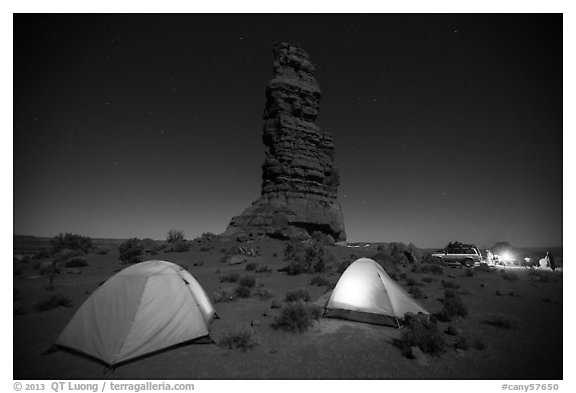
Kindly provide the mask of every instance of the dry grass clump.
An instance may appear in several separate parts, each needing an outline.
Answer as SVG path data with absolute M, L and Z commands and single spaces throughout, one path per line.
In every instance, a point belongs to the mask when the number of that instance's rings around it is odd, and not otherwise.
M 248 288 L 254 288 L 256 285 L 256 281 L 255 277 L 251 276 L 242 276 L 244 277 L 240 278 L 238 282 L 240 286 Z
M 233 283 L 238 281 L 239 277 L 239 274 L 237 273 L 230 273 L 226 275 L 220 277 L 220 282 L 229 282 Z
M 258 268 L 259 264 L 255 262 L 251 262 L 247 264 L 246 263 L 245 270 L 248 271 L 254 271 Z
M 212 294 L 211 299 L 213 303 L 228 302 L 230 302 L 236 300 L 236 295 L 234 291 L 229 289 L 219 289 Z
M 257 287 L 253 294 L 262 300 L 267 300 L 275 296 L 268 290 L 268 289 L 261 285 L 258 287 Z
M 460 297 L 452 290 L 446 290 L 444 294 L 444 298 L 441 300 L 443 304 L 443 308 L 437 316 L 441 321 L 450 321 L 456 317 L 466 318 L 468 314 L 468 310 Z
M 236 297 L 243 298 L 247 298 L 251 297 L 252 293 L 252 289 L 250 287 L 239 285 L 234 290 L 234 295 L 235 293 Z
M 236 329 L 229 331 L 223 333 L 221 337 L 217 340 L 217 344 L 222 347 L 230 349 L 241 349 L 243 352 L 258 345 L 258 341 L 256 338 L 253 330 L 245 327 L 241 327 Z
M 401 338 L 393 340 L 393 344 L 399 348 L 406 357 L 411 357 L 411 348 L 416 346 L 425 353 L 435 356 L 439 356 L 445 352 L 447 347 L 443 334 L 439 330 L 437 324 L 431 321 L 426 316 L 407 316 L 401 334 Z
M 303 289 L 296 289 L 298 290 L 291 291 L 286 293 L 285 298 L 285 302 L 290 302 L 301 301 L 308 302 L 311 300 L 311 296 L 307 290 Z
M 322 276 L 316 276 L 312 278 L 310 282 L 311 285 L 324 286 L 329 286 L 331 283 L 331 281 Z
M 255 270 L 256 273 L 268 273 L 272 272 L 272 269 L 266 265 Z
M 276 317 L 271 325 L 275 329 L 280 329 L 291 332 L 303 332 L 310 328 L 316 320 L 320 318 L 322 314 L 322 310 L 319 306 L 298 302 L 292 302 L 284 305 L 282 308 L 279 315 Z
M 519 322 L 517 319 L 513 318 L 500 314 L 490 314 L 481 322 L 493 326 L 500 329 L 512 330 L 516 330 L 518 326 Z

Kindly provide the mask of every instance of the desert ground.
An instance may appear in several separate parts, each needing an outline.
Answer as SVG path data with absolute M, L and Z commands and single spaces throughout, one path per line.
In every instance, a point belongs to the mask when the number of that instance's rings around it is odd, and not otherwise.
M 271 304 L 283 304 L 285 293 L 298 289 L 307 289 L 313 302 L 329 289 L 325 286 L 311 285 L 311 279 L 319 274 L 288 275 L 278 270 L 284 267 L 284 241 L 265 238 L 243 243 L 260 254 L 249 261 L 271 268 L 269 272 L 246 271 L 246 263 L 231 265 L 221 260 L 226 251 L 239 243 L 216 238 L 208 245 L 194 240 L 188 252 L 145 255 L 143 260 L 165 260 L 179 264 L 188 269 L 210 297 L 220 289 L 232 288 L 235 284 L 221 281 L 220 277 L 235 272 L 256 277 L 259 286 L 266 288 L 274 296 L 264 300 L 255 296 L 213 304 L 220 319 L 212 321 L 210 336 L 217 343 L 224 334 L 239 327 L 252 328 L 257 345 L 245 350 L 228 348 L 212 343 L 195 343 L 184 345 L 124 364 L 111 371 L 92 359 L 62 350 L 46 354 L 77 309 L 103 281 L 128 265 L 119 262 L 118 251 L 112 248 L 106 255 L 88 254 L 88 266 L 63 272 L 54 279 L 54 290 L 47 290 L 48 279 L 38 274 L 33 261 L 19 262 L 18 273 L 14 275 L 14 379 L 414 379 L 562 379 L 563 271 L 544 271 L 537 274 L 527 268 L 505 269 L 517 277 L 513 279 L 502 274 L 503 268 L 469 272 L 464 268 L 443 268 L 443 274 L 415 273 L 412 265 L 398 266 L 399 282 L 405 289 L 417 282 L 424 297 L 417 300 L 432 314 L 440 311 L 445 287 L 457 285 L 459 294 L 469 312 L 466 317 L 437 323 L 448 345 L 447 351 L 439 356 L 426 355 L 416 359 L 406 357 L 393 341 L 401 337 L 403 329 L 337 319 L 321 318 L 302 334 L 273 329 L 271 323 L 279 311 Z M 371 257 L 378 253 L 375 246 L 352 248 L 344 246 L 328 246 L 337 263 L 363 257 Z M 72 305 L 40 312 L 35 309 L 36 302 L 58 293 L 71 300 Z M 503 316 L 513 323 L 509 326 L 485 323 L 495 314 Z M 481 346 L 471 345 L 466 349 L 456 349 L 455 345 L 460 336 L 471 342 L 483 342 Z M 335 283 L 340 275 L 334 268 L 321 276 Z M 457 335 L 444 333 L 451 324 Z

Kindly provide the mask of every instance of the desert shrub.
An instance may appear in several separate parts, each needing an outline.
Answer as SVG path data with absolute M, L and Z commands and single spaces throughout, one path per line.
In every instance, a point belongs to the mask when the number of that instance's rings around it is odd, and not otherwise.
M 249 287 L 240 285 L 236 287 L 234 291 L 235 295 L 240 298 L 247 298 L 251 297 L 252 293 L 252 289 Z
M 303 246 L 299 244 L 289 243 L 286 244 L 284 252 L 284 259 L 289 265 L 283 270 L 292 275 L 296 275 L 304 273 L 311 273 L 313 272 L 320 273 L 325 271 L 326 267 L 334 262 L 334 257 L 327 248 L 323 246 L 321 242 L 314 240 L 306 246 Z
M 473 277 L 474 275 L 474 270 L 470 268 L 467 268 L 465 271 L 463 276 L 466 277 Z
M 443 335 L 439 330 L 437 324 L 423 316 L 411 316 L 406 318 L 401 333 L 401 338 L 393 341 L 393 344 L 401 350 L 405 356 L 410 356 L 412 347 L 416 346 L 425 353 L 435 356 L 439 356 L 446 351 L 446 343 Z
M 144 251 L 144 249 L 141 244 L 140 239 L 136 238 L 131 238 L 120 244 L 119 249 L 119 258 L 122 262 L 127 263 L 137 263 L 141 261 L 141 257 Z
M 413 270 L 414 273 L 429 273 L 433 274 L 442 275 L 444 274 L 444 270 L 442 266 L 436 264 L 428 263 L 423 263 L 414 267 Z
M 312 278 L 310 282 L 311 285 L 324 286 L 328 286 L 332 283 L 329 280 L 322 276 L 316 276 Z
M 88 266 L 87 258 L 83 257 L 74 257 L 69 259 L 65 262 L 65 267 L 83 267 Z
M 311 297 L 308 291 L 304 289 L 296 289 L 298 290 L 291 291 L 286 293 L 285 297 L 285 301 L 288 302 L 302 301 L 307 302 L 311 300 Z
M 263 286 L 260 286 L 256 288 L 254 292 L 254 295 L 262 300 L 267 300 L 273 297 L 274 296 L 268 289 Z
M 313 325 L 314 321 L 321 317 L 322 311 L 320 307 L 299 302 L 294 302 L 283 305 L 279 315 L 276 317 L 271 325 L 275 329 L 280 329 L 291 332 L 303 332 Z
M 236 298 L 235 292 L 229 289 L 219 289 L 212 294 L 211 299 L 213 303 L 227 302 L 234 301 Z
M 429 277 L 425 277 L 421 279 L 423 280 L 421 281 L 427 282 L 425 283 L 430 283 L 436 281 L 436 279 Z
M 65 307 L 72 307 L 72 301 L 68 298 L 60 294 L 55 294 L 47 298 L 39 301 L 35 304 L 36 311 L 41 312 L 48 311 L 56 308 L 60 306 Z
M 318 241 L 313 241 L 310 246 L 305 249 L 305 260 L 306 270 L 309 272 L 313 272 L 320 273 L 325 271 L 327 265 L 334 263 L 334 257 L 322 243 Z
M 166 248 L 166 252 L 174 252 L 178 253 L 190 251 L 190 247 L 188 241 L 184 240 L 175 240 L 177 241 L 170 242 Z
M 255 272 L 258 273 L 268 273 L 272 272 L 272 269 L 266 265 L 256 269 Z
M 502 271 L 501 276 L 504 280 L 509 281 L 516 281 L 519 279 L 518 275 L 512 272 L 507 272 L 503 270 Z
M 444 294 L 444 298 L 442 299 L 443 307 L 439 314 L 436 316 L 442 321 L 451 321 L 455 317 L 459 317 L 466 318 L 468 314 L 468 310 L 462 300 L 454 291 L 450 290 L 446 290 Z
M 211 247 L 207 245 L 203 245 L 200 247 L 200 251 L 204 252 L 208 252 L 211 251 Z
M 278 309 L 282 307 L 282 304 L 276 300 L 273 300 L 270 307 L 272 309 Z
M 482 322 L 500 329 L 512 330 L 516 330 L 519 323 L 517 319 L 511 318 L 501 314 L 489 314 Z
M 410 293 L 415 299 L 419 299 L 424 298 L 424 294 L 418 286 L 412 286 L 408 289 L 408 293 Z
M 241 349 L 243 352 L 259 344 L 255 337 L 253 330 L 247 328 L 241 327 L 234 330 L 225 332 L 222 335 L 217 341 L 217 345 L 230 349 Z
M 168 243 L 173 243 L 183 241 L 185 241 L 185 238 L 183 230 L 178 230 L 170 229 L 167 235 L 166 239 Z
M 455 349 L 464 350 L 464 351 L 470 349 L 470 343 L 467 337 L 463 336 L 459 336 L 457 340 L 454 345 L 454 347 Z
M 51 239 L 51 246 L 54 253 L 64 249 L 80 250 L 85 253 L 89 252 L 95 247 L 91 238 L 88 237 L 70 233 L 63 234 L 61 233 Z
M 213 233 L 209 232 L 205 232 L 201 234 L 200 240 L 204 242 L 211 242 L 215 237 L 216 239 L 217 235 Z
M 244 276 L 238 280 L 240 286 L 248 288 L 254 288 L 256 285 L 256 281 L 255 277 L 251 276 Z
M 259 264 L 255 262 L 251 262 L 247 264 L 246 263 L 245 270 L 248 271 L 254 271 L 258 268 Z
M 442 280 L 441 283 L 443 288 L 448 289 L 459 289 L 460 287 L 461 286 L 455 283 L 450 281 L 446 281 Z
M 226 275 L 220 277 L 220 282 L 229 282 L 233 283 L 238 281 L 239 277 L 239 274 L 237 273 L 230 273 Z
M 482 350 L 486 349 L 487 346 L 482 339 L 478 338 L 475 338 L 472 344 L 474 348 L 481 351 Z

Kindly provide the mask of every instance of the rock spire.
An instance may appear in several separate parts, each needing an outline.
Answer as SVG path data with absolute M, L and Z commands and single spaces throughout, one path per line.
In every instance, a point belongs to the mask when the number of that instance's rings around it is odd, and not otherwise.
M 262 179 L 261 196 L 240 215 L 233 218 L 224 235 L 246 234 L 263 235 L 284 239 L 307 239 L 315 230 L 334 237 L 334 241 L 345 241 L 346 237 L 341 207 L 337 199 L 337 188 L 339 184 L 339 174 L 334 162 L 334 145 L 332 136 L 318 127 L 315 122 L 318 115 L 321 90 L 314 76 L 315 68 L 304 49 L 284 42 L 279 42 L 273 45 L 274 58 L 272 79 L 266 87 L 266 103 L 263 117 L 264 121 L 263 142 L 265 146 L 265 158 L 262 168 Z

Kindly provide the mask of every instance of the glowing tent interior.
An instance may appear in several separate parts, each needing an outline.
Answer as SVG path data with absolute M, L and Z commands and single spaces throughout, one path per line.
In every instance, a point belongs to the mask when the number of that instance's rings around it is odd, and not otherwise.
M 379 264 L 369 258 L 362 258 L 357 260 L 349 266 L 340 278 L 334 290 L 322 296 L 316 303 L 325 309 L 324 317 L 333 317 L 384 325 L 398 326 L 398 320 L 404 318 L 405 313 L 422 314 L 430 314 L 396 282 L 391 278 Z

